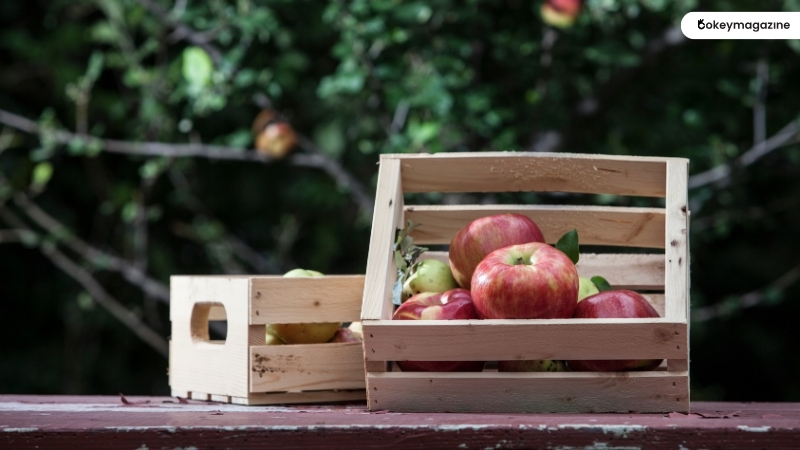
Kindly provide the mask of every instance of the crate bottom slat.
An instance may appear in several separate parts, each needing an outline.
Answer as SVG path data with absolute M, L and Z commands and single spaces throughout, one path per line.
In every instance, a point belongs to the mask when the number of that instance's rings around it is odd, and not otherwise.
M 524 373 L 443 373 L 399 372 L 367 373 L 370 410 L 386 410 L 410 412 L 542 413 L 615 412 L 619 413 L 638 412 L 689 412 L 689 385 L 688 372 L 649 371 L 616 373 L 564 372 Z
M 246 397 L 210 394 L 172 390 L 171 396 L 179 398 L 242 405 L 267 405 L 319 403 L 366 401 L 366 391 L 362 388 L 352 390 L 331 390 L 264 393 L 254 393 Z

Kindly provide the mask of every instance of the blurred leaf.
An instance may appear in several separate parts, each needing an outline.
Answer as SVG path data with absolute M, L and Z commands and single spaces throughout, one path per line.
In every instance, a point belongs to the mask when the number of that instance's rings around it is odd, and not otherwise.
M 37 164 L 34 168 L 32 176 L 32 184 L 37 187 L 42 187 L 46 185 L 50 180 L 52 176 L 53 172 L 53 167 L 51 163 L 47 162 L 42 162 Z
M 190 93 L 196 95 L 206 86 L 210 84 L 213 72 L 213 62 L 207 53 L 201 47 L 188 47 L 183 52 L 183 58 L 182 73 L 184 78 L 188 84 Z

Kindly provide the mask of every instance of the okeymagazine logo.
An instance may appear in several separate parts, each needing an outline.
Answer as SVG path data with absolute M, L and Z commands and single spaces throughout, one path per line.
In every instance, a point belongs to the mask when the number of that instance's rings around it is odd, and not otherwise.
M 684 35 L 690 39 L 800 39 L 800 12 L 693 12 L 685 15 L 681 22 L 681 29 Z

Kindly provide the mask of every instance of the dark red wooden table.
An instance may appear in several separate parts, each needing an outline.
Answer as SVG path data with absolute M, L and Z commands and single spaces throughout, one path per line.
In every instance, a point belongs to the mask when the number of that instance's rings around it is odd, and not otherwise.
M 250 407 L 191 401 L 184 403 L 167 397 L 93 397 L 0 395 L 0 448 L 16 449 L 55 448 L 90 449 L 248 449 L 252 448 L 301 449 L 329 448 L 384 449 L 437 448 L 472 449 L 499 449 L 508 448 L 625 450 L 630 449 L 800 449 L 800 403 L 692 403 L 692 414 L 408 414 L 383 411 L 368 412 L 361 403 L 280 407 Z

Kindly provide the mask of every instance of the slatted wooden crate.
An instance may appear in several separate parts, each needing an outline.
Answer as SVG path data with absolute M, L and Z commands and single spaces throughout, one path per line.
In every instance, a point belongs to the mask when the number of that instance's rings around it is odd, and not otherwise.
M 369 409 L 407 411 L 524 412 L 689 411 L 689 259 L 687 191 L 688 159 L 510 152 L 419 155 L 384 155 L 381 159 L 362 310 Z M 603 275 L 614 287 L 645 291 L 662 317 L 650 319 L 600 319 L 392 321 L 391 289 L 397 275 L 391 247 L 397 230 L 410 220 L 421 225 L 412 234 L 417 245 L 448 244 L 455 233 L 475 218 L 504 212 L 517 212 L 529 216 L 540 226 L 548 243 L 553 243 L 566 232 L 577 227 L 582 245 L 651 248 L 647 254 L 583 254 L 577 266 L 580 276 Z M 589 372 L 513 373 L 485 370 L 479 373 L 446 373 L 400 372 L 391 361 L 406 360 L 624 359 L 663 358 L 667 361 L 657 371 L 601 373 Z M 665 198 L 663 208 L 591 206 L 501 205 L 404 205 L 404 194 L 422 192 L 457 193 L 498 192 L 565 192 Z M 446 251 L 431 255 L 447 262 Z
M 266 324 L 281 323 L 344 322 L 359 320 L 364 281 L 364 276 L 330 276 L 315 278 L 286 278 L 278 276 L 172 276 L 170 318 L 172 322 L 169 365 L 169 381 L 173 396 L 248 405 L 267 404 L 310 403 L 365 399 L 365 387 L 362 343 L 337 343 L 282 345 L 265 345 Z M 209 320 L 227 320 L 226 340 L 209 340 Z

